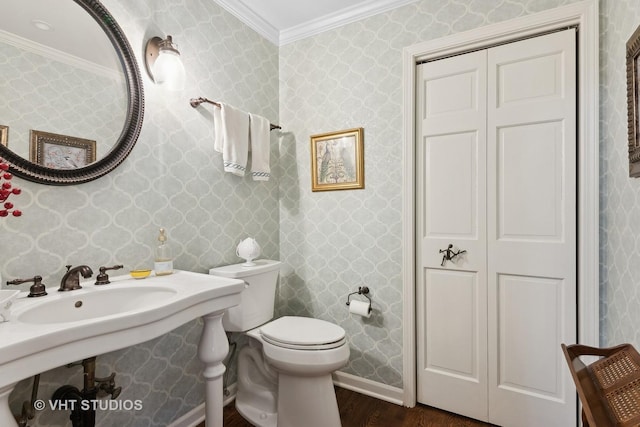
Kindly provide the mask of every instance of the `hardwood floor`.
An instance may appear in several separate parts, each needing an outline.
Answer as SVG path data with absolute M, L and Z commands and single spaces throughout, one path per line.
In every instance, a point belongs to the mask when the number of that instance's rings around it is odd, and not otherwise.
M 336 388 L 336 392 L 341 419 L 343 427 L 434 427 L 438 426 L 461 427 L 486 427 L 491 425 L 474 420 L 418 404 L 415 408 L 407 408 L 383 401 L 341 388 Z M 228 404 L 224 410 L 224 427 L 251 427 L 252 425 L 242 418 L 237 412 L 233 404 Z M 205 427 L 203 423 L 197 427 Z

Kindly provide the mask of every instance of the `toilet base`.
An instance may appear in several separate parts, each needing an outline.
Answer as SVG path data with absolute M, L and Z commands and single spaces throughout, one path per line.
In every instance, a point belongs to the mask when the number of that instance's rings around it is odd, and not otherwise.
M 261 427 L 278 427 L 278 414 L 266 412 L 244 402 L 236 399 L 235 405 L 236 409 L 241 416 L 255 425 Z
M 341 427 L 341 422 L 331 373 L 319 376 L 291 376 L 280 371 L 278 384 L 277 427 Z
M 255 341 L 250 341 L 248 345 L 243 346 L 240 350 L 238 356 L 238 389 L 235 401 L 236 408 L 241 415 L 255 426 L 264 427 L 277 427 L 277 392 L 278 374 L 270 369 L 263 358 L 261 345 Z

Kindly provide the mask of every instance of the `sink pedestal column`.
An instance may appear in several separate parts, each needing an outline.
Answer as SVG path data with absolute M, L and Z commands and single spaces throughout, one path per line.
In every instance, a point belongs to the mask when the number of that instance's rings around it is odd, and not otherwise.
M 12 426 L 18 427 L 18 426 L 12 413 L 9 406 L 9 396 L 17 383 L 14 383 L 0 388 L 0 426 L 14 427 Z
M 204 374 L 206 391 L 205 398 L 206 427 L 223 427 L 223 375 L 226 369 L 222 362 L 226 356 L 229 350 L 229 344 L 222 323 L 224 311 L 212 313 L 203 317 L 204 325 L 199 345 L 198 352 L 199 359 L 205 364 Z

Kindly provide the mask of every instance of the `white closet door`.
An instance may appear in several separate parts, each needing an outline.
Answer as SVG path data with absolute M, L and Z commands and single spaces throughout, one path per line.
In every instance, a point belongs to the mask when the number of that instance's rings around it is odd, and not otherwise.
M 418 192 L 417 239 L 419 259 L 417 296 L 418 316 L 418 401 L 477 419 L 487 420 L 487 368 L 486 197 L 486 52 L 482 51 L 418 66 L 418 126 L 417 169 L 421 174 L 417 184 Z M 442 265 L 443 255 L 439 250 L 445 250 L 451 243 L 453 251 L 468 251 Z
M 576 108 L 575 30 L 564 31 L 494 48 L 488 50 L 488 182 L 488 212 L 489 412 L 491 422 L 502 426 L 573 426 L 576 421 L 576 392 L 560 349 L 561 342 L 576 343 L 576 280 L 577 258 L 576 223 Z
M 576 243 L 575 32 L 566 31 L 428 63 L 418 66 L 417 121 L 417 266 L 418 400 L 426 404 L 503 426 L 571 426 L 576 424 L 575 390 L 563 364 L 560 342 L 576 342 Z M 443 265 L 441 252 L 451 243 L 454 251 L 468 251 Z

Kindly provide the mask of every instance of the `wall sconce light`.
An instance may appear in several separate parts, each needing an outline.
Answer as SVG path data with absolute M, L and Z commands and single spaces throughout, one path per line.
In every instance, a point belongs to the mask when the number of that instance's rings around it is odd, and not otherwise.
M 153 37 L 146 43 L 145 64 L 148 73 L 152 80 L 157 84 L 166 85 L 169 90 L 183 90 L 185 82 L 185 70 L 180 58 L 180 54 L 170 35 L 164 40 L 159 37 Z

